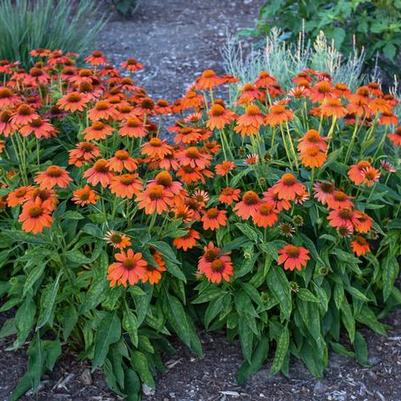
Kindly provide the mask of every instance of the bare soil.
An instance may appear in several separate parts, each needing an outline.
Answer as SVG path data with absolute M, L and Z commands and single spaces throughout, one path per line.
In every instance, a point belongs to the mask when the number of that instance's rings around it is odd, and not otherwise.
M 387 320 L 391 328 L 387 337 L 380 337 L 365 330 L 369 346 L 371 367 L 363 368 L 351 360 L 335 355 L 331 355 L 330 366 L 324 379 L 317 380 L 300 364 L 295 361 L 288 378 L 282 376 L 270 377 L 268 364 L 243 387 L 236 385 L 235 374 L 241 362 L 239 343 L 228 343 L 221 333 L 201 333 L 205 354 L 204 359 L 195 359 L 184 347 L 178 346 L 176 355 L 166 362 L 169 371 L 158 377 L 156 393 L 144 395 L 144 401 L 322 401 L 401 401 L 401 311 L 397 311 Z M 100 36 L 97 47 L 105 52 L 113 63 L 118 64 L 128 57 L 135 57 L 145 64 L 145 70 L 137 75 L 138 84 L 143 85 L 156 100 L 161 97 L 173 100 L 181 95 L 185 89 L 202 70 L 212 68 L 219 72 L 223 70 L 220 48 L 226 39 L 227 33 L 235 33 L 241 28 L 252 26 L 263 0 L 143 0 L 135 14 L 129 21 L 113 15 Z M 91 375 L 89 363 L 78 361 L 78 357 L 64 348 L 64 355 L 53 373 L 45 377 L 37 394 L 27 394 L 22 401 L 113 401 L 119 399 L 109 392 L 102 376 L 98 371 Z M 6 348 L 12 344 L 12 339 L 0 340 L 0 401 L 5 401 L 27 366 L 25 350 L 7 353 Z M 5 316 L 0 316 L 1 323 Z

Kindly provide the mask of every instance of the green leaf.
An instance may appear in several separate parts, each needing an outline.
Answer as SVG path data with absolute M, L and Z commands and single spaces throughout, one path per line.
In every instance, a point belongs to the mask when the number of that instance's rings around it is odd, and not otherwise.
M 32 297 L 28 295 L 25 299 L 23 303 L 18 310 L 15 316 L 15 325 L 17 332 L 17 338 L 14 343 L 14 347 L 17 348 L 21 346 L 25 342 L 27 338 L 30 333 L 35 321 L 36 309 L 36 305 Z
M 24 284 L 23 295 L 24 296 L 26 295 L 28 291 L 30 291 L 33 286 L 42 276 L 46 267 L 46 264 L 43 260 L 42 263 L 38 265 L 34 265 L 26 277 L 26 280 Z
M 356 358 L 361 365 L 364 366 L 369 366 L 368 359 L 368 347 L 365 339 L 361 333 L 357 331 L 355 337 L 354 345 L 355 353 Z
M 254 242 L 258 242 L 262 240 L 263 239 L 262 234 L 258 231 L 254 229 L 249 225 L 245 223 L 235 223 L 236 227 L 247 237 L 252 241 Z
M 316 303 L 320 303 L 319 299 L 309 290 L 306 288 L 300 288 L 297 294 L 297 297 L 304 301 Z
M 77 249 L 74 249 L 67 251 L 66 254 L 67 259 L 74 263 L 82 265 L 83 264 L 89 263 L 91 262 L 91 258 L 89 258 L 82 253 L 82 252 Z
M 248 362 L 251 363 L 252 359 L 253 343 L 253 334 L 249 327 L 248 317 L 243 317 L 239 319 L 239 321 L 238 332 L 240 340 L 241 347 L 243 355 Z
M 149 368 L 148 362 L 146 356 L 142 353 L 138 351 L 136 351 L 132 353 L 131 362 L 135 370 L 139 375 L 142 381 L 149 386 L 153 388 L 155 387 L 155 385 L 154 380 Z
M 292 307 L 291 293 L 290 286 L 289 282 L 283 270 L 279 267 L 274 267 L 276 268 L 271 268 L 268 272 L 266 281 L 269 288 L 273 294 L 275 298 L 279 301 L 280 309 L 283 313 L 284 319 L 288 320 L 290 318 Z
M 76 211 L 73 211 L 69 210 L 64 213 L 62 217 L 63 217 L 64 220 L 79 220 L 84 219 L 84 216 L 80 213 Z
M 386 301 L 390 295 L 394 286 L 395 280 L 397 279 L 399 271 L 399 266 L 396 257 L 392 255 L 387 255 L 389 256 L 385 257 L 382 263 L 382 268 L 383 290 L 383 300 Z
M 353 344 L 355 337 L 355 320 L 350 306 L 346 298 L 344 296 L 341 306 L 341 315 L 342 321 L 348 333 L 350 339 Z
M 101 321 L 97 329 L 95 341 L 94 357 L 93 362 L 93 370 L 97 367 L 103 365 L 110 347 L 110 345 L 114 344 L 120 339 L 121 335 L 121 324 L 116 312 L 107 312 Z
M 78 320 L 78 313 L 74 305 L 69 305 L 64 311 L 62 327 L 64 341 L 66 341 L 70 335 L 76 324 Z
M 282 369 L 289 347 L 289 337 L 290 339 L 288 327 L 284 327 L 277 343 L 277 346 L 274 358 L 271 369 L 271 373 L 272 375 L 276 374 Z
M 47 286 L 42 294 L 40 311 L 37 325 L 35 330 L 38 330 L 49 322 L 51 318 L 54 308 L 59 287 L 59 282 L 63 272 L 61 269 L 58 274 L 56 279 L 52 285 Z
M 126 369 L 125 372 L 125 384 L 124 388 L 127 395 L 126 401 L 140 401 L 141 385 L 139 378 L 135 371 L 132 369 Z
M 135 315 L 131 310 L 126 307 L 123 314 L 123 319 L 122 321 L 123 327 L 128 333 L 134 346 L 137 347 L 138 345 L 138 321 Z

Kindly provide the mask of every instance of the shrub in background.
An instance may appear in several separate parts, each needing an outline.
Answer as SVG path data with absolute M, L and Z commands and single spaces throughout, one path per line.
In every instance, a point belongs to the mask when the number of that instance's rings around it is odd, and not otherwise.
M 74 2 L 67 0 L 39 0 L 35 1 L 25 0 L 3 0 L 0 4 L 0 35 L 2 39 L 0 45 L 0 59 L 18 60 L 25 66 L 30 66 L 33 60 L 29 55 L 30 50 L 38 48 L 60 49 L 73 52 L 84 52 L 93 47 L 96 36 L 103 27 L 105 22 L 105 18 L 95 14 L 99 8 L 94 1 L 84 0 Z
M 112 0 L 113 8 L 121 15 L 126 18 L 128 18 L 132 16 L 136 10 L 140 2 L 140 0 Z
M 376 53 L 380 55 L 382 67 L 390 78 L 397 72 L 397 56 L 399 55 L 401 39 L 401 1 L 376 1 L 372 0 L 354 1 L 350 0 L 330 2 L 322 0 L 302 2 L 295 0 L 277 0 L 266 2 L 261 8 L 256 28 L 244 31 L 245 33 L 258 36 L 268 34 L 275 25 L 284 31 L 285 39 L 293 42 L 297 42 L 298 34 L 304 30 L 307 35 L 313 39 L 317 37 L 322 30 L 330 40 L 334 40 L 335 44 L 340 51 L 347 55 L 352 53 L 355 42 L 366 50 L 366 61 L 370 69 L 374 67 Z

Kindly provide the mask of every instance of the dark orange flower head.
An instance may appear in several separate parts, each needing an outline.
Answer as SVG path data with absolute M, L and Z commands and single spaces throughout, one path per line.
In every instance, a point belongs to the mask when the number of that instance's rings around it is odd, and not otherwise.
M 106 233 L 105 238 L 106 242 L 110 244 L 113 248 L 122 250 L 131 246 L 131 240 L 129 236 L 125 234 L 115 231 L 111 230 Z
M 36 175 L 35 182 L 43 189 L 51 189 L 56 186 L 63 188 L 67 187 L 72 180 L 68 173 L 64 168 L 54 165 L 48 167 L 45 171 L 41 172 Z
M 74 191 L 73 194 L 72 201 L 76 204 L 80 206 L 86 206 L 92 204 L 96 204 L 98 197 L 96 193 L 89 185 L 85 185 L 85 186 Z
M 47 208 L 44 205 L 39 199 L 32 201 L 28 201 L 22 206 L 22 210 L 18 220 L 22 223 L 22 230 L 26 232 L 31 232 L 34 234 L 40 233 L 46 228 L 50 228 L 52 224 L 52 220 L 51 211 Z
M 87 179 L 88 183 L 94 186 L 99 183 L 103 187 L 108 187 L 114 174 L 110 170 L 108 166 L 108 161 L 104 159 L 98 159 L 91 168 L 90 168 L 84 173 L 84 177 Z
M 305 268 L 310 258 L 308 249 L 301 246 L 290 245 L 286 245 L 278 251 L 279 255 L 278 260 L 278 265 L 283 265 L 285 270 L 289 270 L 293 271 L 295 269 L 300 271 L 304 266 Z
M 260 199 L 257 193 L 251 191 L 247 191 L 242 195 L 242 200 L 235 205 L 234 210 L 237 215 L 243 219 L 246 220 L 255 215 L 258 211 L 260 203 Z
M 299 182 L 293 174 L 289 173 L 285 173 L 277 183 L 273 187 L 273 193 L 277 194 L 278 198 L 291 201 L 296 199 L 297 195 L 303 195 L 306 191 L 305 186 Z
M 234 129 L 234 130 L 242 136 L 249 136 L 254 135 L 258 133 L 260 128 L 264 123 L 264 117 L 257 105 L 252 104 L 247 106 L 243 115 L 239 116 L 237 120 L 237 124 Z
M 204 253 L 202 257 L 200 257 L 198 264 L 198 269 L 200 273 L 203 273 L 210 282 L 218 284 L 222 281 L 230 281 L 231 277 L 233 274 L 233 268 L 232 264 L 231 259 L 228 253 L 222 255 L 220 248 L 215 247 L 211 241 L 204 249 Z
M 351 247 L 354 253 L 358 256 L 362 256 L 369 252 L 370 252 L 370 246 L 368 242 L 364 237 L 357 235 L 351 243 Z
M 195 245 L 196 246 L 197 242 L 200 238 L 200 234 L 195 230 L 191 228 L 190 228 L 185 236 L 179 237 L 174 239 L 173 244 L 177 249 L 184 249 L 182 250 L 186 252 L 188 249 L 192 249 Z

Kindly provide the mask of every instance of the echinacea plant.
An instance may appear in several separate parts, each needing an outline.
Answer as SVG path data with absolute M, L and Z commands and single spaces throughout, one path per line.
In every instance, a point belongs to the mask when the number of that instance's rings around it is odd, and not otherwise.
M 173 351 L 168 338 L 174 333 L 197 355 L 203 354 L 195 324 L 226 331 L 229 339 L 239 339 L 245 360 L 237 375 L 240 383 L 257 370 L 273 355 L 271 373 L 288 372 L 290 357 L 300 358 L 314 374 L 321 377 L 327 364 L 329 349 L 356 357 L 360 363 L 367 364 L 366 343 L 360 329 L 363 325 L 383 335 L 387 327 L 379 320 L 401 302 L 401 293 L 394 285 L 399 269 L 401 222 L 400 160 L 401 132 L 394 109 L 399 101 L 373 82 L 352 92 L 346 84 L 334 81 L 328 73 L 309 69 L 297 72 L 291 88 L 285 91 L 271 74 L 263 70 L 254 82 L 240 84 L 235 77 L 204 70 L 184 96 L 171 104 L 163 99 L 154 102 L 133 80 L 109 64 L 103 53 L 96 51 L 86 58 L 89 67 L 78 68 L 74 56 L 40 48 L 31 52 L 38 62 L 26 72 L 16 64 L 3 62 L 0 68 L 4 84 L 0 89 L 1 172 L 0 295 L 5 298 L 0 311 L 15 310 L 15 316 L 7 320 L 0 331 L 1 337 L 15 335 L 12 350 L 28 342 L 29 367 L 10 399 L 15 400 L 31 387 L 38 388 L 42 373 L 53 368 L 64 347 L 74 348 L 93 361 L 93 368 L 102 367 L 110 389 L 130 400 L 139 400 L 142 383 L 153 388 L 156 369 L 163 369 L 162 354 Z M 136 59 L 129 59 L 120 66 L 130 74 L 144 68 Z M 165 116 L 178 115 L 176 122 L 166 129 L 172 134 L 168 141 L 163 130 Z M 230 84 L 238 95 L 228 100 L 221 88 Z M 341 343 L 342 333 L 348 334 L 349 345 Z

